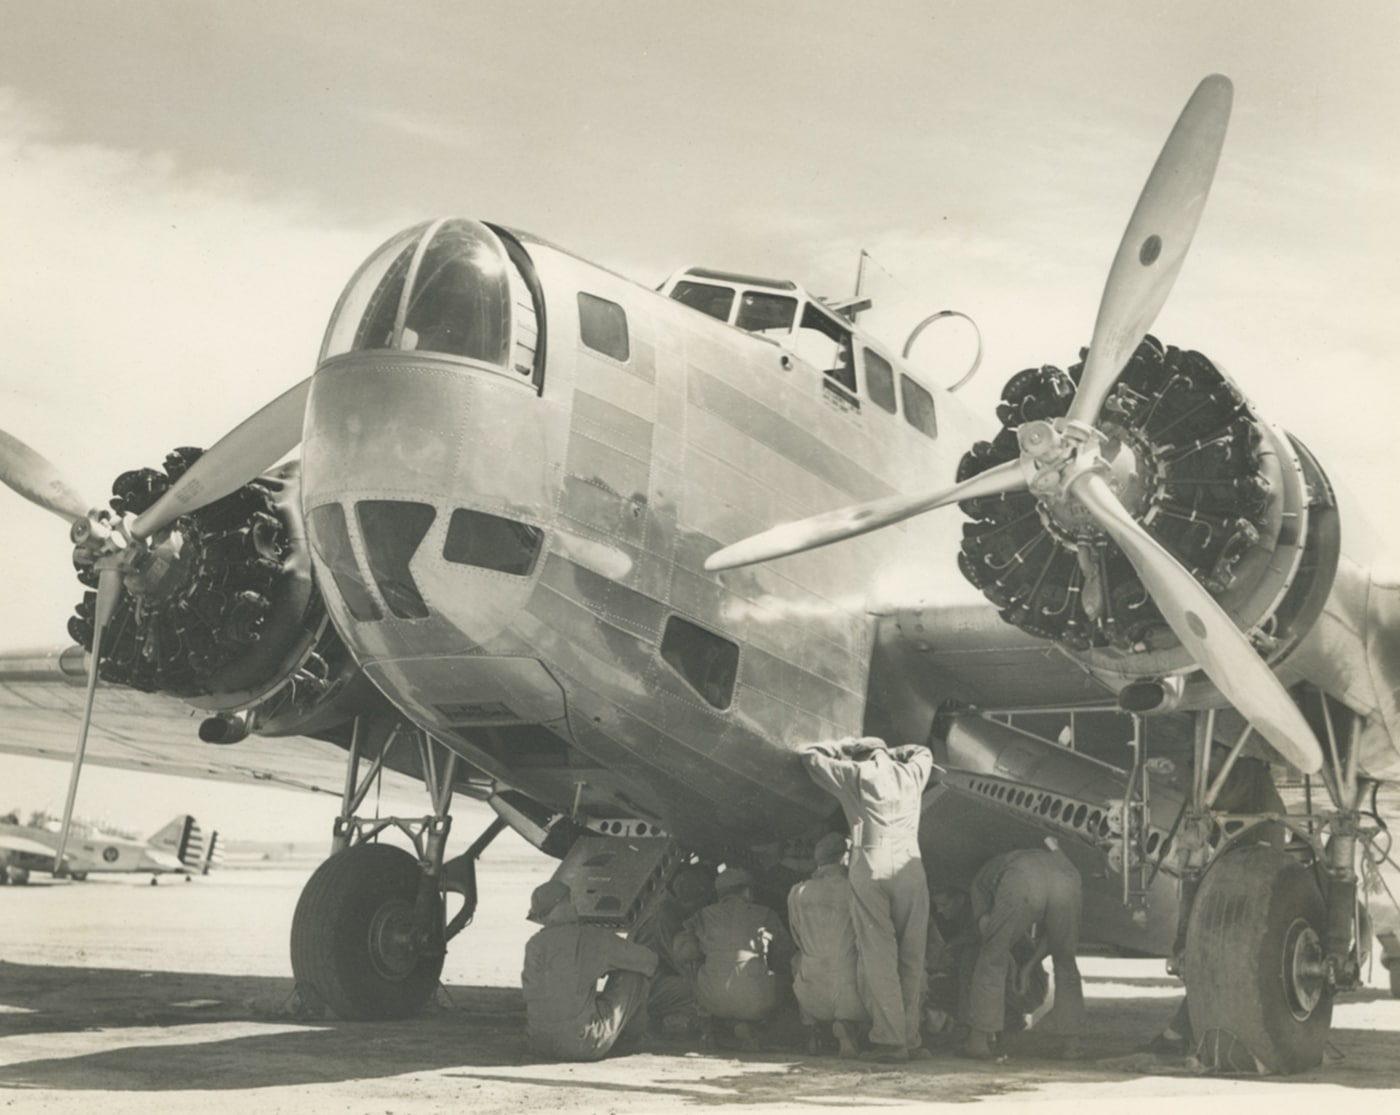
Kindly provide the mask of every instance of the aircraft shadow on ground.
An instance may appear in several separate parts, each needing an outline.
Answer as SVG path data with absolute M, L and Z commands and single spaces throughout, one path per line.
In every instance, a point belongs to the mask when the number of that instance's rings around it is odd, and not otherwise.
M 609 1061 L 604 1067 L 577 1066 L 562 1074 L 527 1054 L 523 1002 L 515 988 L 455 986 L 440 991 L 436 1002 L 420 1018 L 392 1023 L 351 1023 L 297 1018 L 291 979 L 48 967 L 0 963 L 0 1089 L 119 1090 L 123 1091 L 226 1090 L 321 1084 L 440 1071 L 447 1077 L 544 1089 L 559 1087 L 651 1094 L 669 1104 L 712 1105 L 728 1103 L 836 1099 L 858 1093 L 867 1101 L 926 1096 L 944 1101 L 969 1100 L 1034 1088 L 1048 1080 L 1082 1082 L 1183 1074 L 1183 1063 L 1133 1056 L 1135 1049 L 1170 1017 L 1175 1004 L 1158 996 L 1091 1000 L 1088 1062 L 1054 1061 L 1055 1039 L 1034 1032 L 1011 1039 L 1011 1063 L 989 1065 L 964 1061 L 945 1048 L 932 1061 L 910 1066 L 878 1066 L 808 1056 L 790 1048 L 748 1055 L 701 1051 L 723 1075 L 705 1074 L 703 1080 L 677 1079 L 677 1061 L 690 1051 L 683 1045 L 659 1044 Z M 1400 1084 L 1400 1072 L 1389 1065 L 1393 1033 L 1338 1029 L 1333 1039 L 1346 1058 L 1301 1078 L 1278 1078 L 1282 1082 L 1323 1082 L 1361 1088 L 1393 1088 Z M 60 1035 L 85 1031 L 67 1055 Z M 269 1026 L 267 1034 L 247 1031 L 260 1023 Z M 55 1034 L 53 1043 L 23 1041 Z M 619 1067 L 626 1069 L 626 1081 L 614 1080 Z M 96 1048 L 110 1035 L 110 1048 Z

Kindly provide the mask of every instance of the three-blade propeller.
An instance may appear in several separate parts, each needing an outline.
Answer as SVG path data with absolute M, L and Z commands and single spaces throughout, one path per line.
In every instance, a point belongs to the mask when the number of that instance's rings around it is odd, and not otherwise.
M 83 499 L 53 463 L 13 436 L 0 430 L 0 481 L 26 499 L 72 524 L 75 540 L 97 527 L 105 541 L 92 564 L 98 575 L 93 634 L 84 707 L 71 769 L 58 848 L 55 857 L 55 871 L 62 873 L 71 817 L 91 723 L 104 635 L 124 593 L 125 573 L 150 539 L 181 516 L 197 511 L 245 485 L 290 452 L 301 441 L 304 412 L 310 383 L 309 377 L 275 399 L 216 442 L 149 508 L 134 519 L 109 531 L 106 523 L 98 520 L 95 505 Z
M 1202 214 L 1222 148 L 1233 96 L 1231 82 L 1220 74 L 1204 78 L 1187 103 L 1160 154 L 1129 221 L 1106 282 L 1078 390 L 1066 417 L 1058 423 L 1028 423 L 1018 432 L 1023 456 L 947 488 L 921 495 L 884 498 L 775 527 L 716 551 L 705 563 L 706 570 L 723 570 L 802 552 L 866 533 L 955 502 L 1027 488 L 1045 503 L 1076 502 L 1123 551 L 1177 637 L 1220 691 L 1287 760 L 1306 773 L 1322 767 L 1322 749 L 1292 700 L 1246 636 L 1195 577 L 1164 549 L 1121 504 L 1105 477 L 1099 450 L 1104 438 L 1094 426 L 1104 402 L 1158 314 L 1174 284 Z

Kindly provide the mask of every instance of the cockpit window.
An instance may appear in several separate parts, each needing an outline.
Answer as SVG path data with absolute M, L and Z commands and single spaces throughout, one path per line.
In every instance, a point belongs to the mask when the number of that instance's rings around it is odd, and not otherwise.
M 388 242 L 359 272 L 342 298 L 327 334 L 322 359 L 352 351 L 391 349 L 440 353 L 501 367 L 511 366 L 513 301 L 529 306 L 531 295 L 499 238 L 486 226 L 467 219 L 451 219 L 420 225 Z
M 906 421 L 932 439 L 937 437 L 937 425 L 935 404 L 932 395 L 924 388 L 906 375 L 901 374 L 900 379 L 901 394 Z
M 670 294 L 670 298 L 719 320 L 727 323 L 736 292 L 731 288 L 689 281 L 681 281 L 676 283 Z
M 798 300 L 788 296 L 747 291 L 742 296 L 736 322 L 737 327 L 758 334 L 787 334 L 791 331 Z
M 868 348 L 863 348 L 866 389 L 869 396 L 874 403 L 890 413 L 896 413 L 897 408 L 892 365 L 885 358 Z
M 805 308 L 799 328 L 794 339 L 795 351 L 800 358 L 819 369 L 830 379 L 853 395 L 856 390 L 856 375 L 854 367 L 850 331 L 809 303 Z

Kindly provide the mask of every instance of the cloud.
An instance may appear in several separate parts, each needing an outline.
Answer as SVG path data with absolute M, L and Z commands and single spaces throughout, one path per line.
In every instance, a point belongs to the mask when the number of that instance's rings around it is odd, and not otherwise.
M 480 137 L 471 129 L 421 116 L 380 107 L 356 111 L 352 114 L 360 119 L 414 140 L 420 140 L 452 149 L 477 150 L 481 145 Z
M 358 264 L 392 228 L 354 228 L 327 223 L 302 197 L 258 197 L 246 182 L 230 175 L 190 174 L 173 155 L 58 142 L 41 112 L 0 89 L 0 284 L 7 294 L 0 302 L 0 425 L 54 461 L 88 499 L 105 500 L 112 477 L 129 468 L 157 464 L 176 445 L 207 445 L 264 403 L 312 371 L 326 321 L 341 288 Z M 71 574 L 65 526 L 4 491 L 7 583 L 25 588 L 0 597 L 0 625 L 7 645 L 62 641 L 64 616 L 81 591 Z

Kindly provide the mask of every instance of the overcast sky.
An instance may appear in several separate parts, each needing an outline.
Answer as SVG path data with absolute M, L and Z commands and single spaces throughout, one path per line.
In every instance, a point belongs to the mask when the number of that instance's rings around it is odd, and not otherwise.
M 1299 433 L 1387 517 L 1399 394 L 1393 349 L 1400 296 L 1400 67 L 1400 8 L 1386 0 L 1269 0 L 801 2 L 788 3 L 348 2 L 0 0 L 0 426 L 49 455 L 95 503 L 119 471 L 160 461 L 174 445 L 205 445 L 311 369 L 327 314 L 353 267 L 392 231 L 430 215 L 469 215 L 528 229 L 650 285 L 692 262 L 793 278 L 821 294 L 850 293 L 861 248 L 873 254 L 870 282 L 896 346 L 914 321 L 940 307 L 972 313 L 986 336 L 984 371 L 966 393 L 990 406 L 1008 375 L 1030 364 L 1068 364 L 1089 335 L 1108 263 L 1157 150 L 1199 78 L 1220 71 L 1235 81 L 1235 109 L 1219 174 L 1191 255 L 1155 332 L 1221 362 L 1271 417 Z M 77 588 L 63 524 L 3 492 L 5 593 L 0 602 L 0 648 L 61 642 Z

